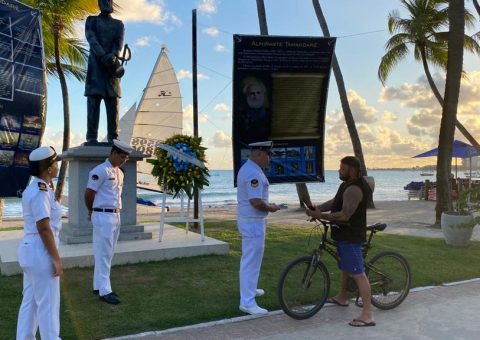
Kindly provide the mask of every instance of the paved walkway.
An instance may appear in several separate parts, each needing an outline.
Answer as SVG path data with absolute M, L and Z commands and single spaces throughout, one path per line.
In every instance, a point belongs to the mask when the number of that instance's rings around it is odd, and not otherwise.
M 251 339 L 353 339 L 433 339 L 437 340 L 442 339 L 466 339 L 471 340 L 479 338 L 480 330 L 480 322 L 478 322 L 478 311 L 480 304 L 480 280 L 474 280 L 456 285 L 425 288 L 412 291 L 405 301 L 398 307 L 389 311 L 374 310 L 377 325 L 373 327 L 359 328 L 351 327 L 347 323 L 358 315 L 359 309 L 353 305 L 347 308 L 327 305 L 313 317 L 306 320 L 295 320 L 287 316 L 282 311 L 271 312 L 268 316 L 258 317 L 249 316 L 157 332 L 144 333 L 115 339 L 135 339 L 190 340 Z

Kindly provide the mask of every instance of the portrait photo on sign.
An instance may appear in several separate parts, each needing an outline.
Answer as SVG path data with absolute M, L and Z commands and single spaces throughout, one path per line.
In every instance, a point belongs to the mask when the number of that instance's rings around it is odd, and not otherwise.
M 15 155 L 14 162 L 16 165 L 28 167 L 29 165 L 29 161 L 28 156 L 29 158 L 29 153 L 27 152 L 17 152 Z
M 13 163 L 14 151 L 2 150 L 0 150 L 0 166 L 9 166 Z
M 245 148 L 249 143 L 254 142 L 269 140 L 270 131 L 271 129 L 270 92 L 267 88 L 267 80 L 252 76 L 247 76 L 240 82 L 240 86 L 237 90 L 241 95 L 244 100 L 240 103 L 239 110 L 239 115 L 236 127 L 236 139 L 240 141 Z
M 37 135 L 27 134 L 25 134 L 25 133 L 21 135 L 19 143 L 19 148 L 26 149 L 31 149 L 36 148 L 39 143 L 39 138 L 41 137 Z
M 0 119 L 0 125 L 3 129 L 10 130 L 19 130 L 20 128 L 20 122 L 18 121 L 16 116 L 8 114 L 2 114 L 1 118 Z
M 23 127 L 27 129 L 32 129 L 37 130 L 41 129 L 42 125 L 42 120 L 40 116 L 29 115 L 25 115 L 24 118 L 23 123 Z
M 3 147 L 15 147 L 17 144 L 19 136 L 19 132 L 4 131 L 0 131 L 0 146 Z

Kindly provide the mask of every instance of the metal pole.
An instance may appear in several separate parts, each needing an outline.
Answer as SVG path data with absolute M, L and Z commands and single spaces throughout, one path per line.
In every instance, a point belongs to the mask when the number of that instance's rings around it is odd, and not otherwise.
M 194 136 L 198 138 L 198 102 L 197 79 L 197 22 L 196 9 L 192 9 L 192 65 L 193 99 L 193 130 Z M 198 202 L 199 204 L 198 195 L 198 190 L 194 189 L 194 219 L 198 219 L 199 209 Z M 198 224 L 196 221 L 193 228 L 198 229 Z

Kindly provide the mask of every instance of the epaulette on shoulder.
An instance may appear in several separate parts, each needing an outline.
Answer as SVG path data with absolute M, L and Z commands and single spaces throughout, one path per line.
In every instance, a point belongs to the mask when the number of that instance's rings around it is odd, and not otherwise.
M 48 190 L 46 184 L 42 182 L 38 182 L 38 184 L 39 190 L 43 191 L 48 192 Z

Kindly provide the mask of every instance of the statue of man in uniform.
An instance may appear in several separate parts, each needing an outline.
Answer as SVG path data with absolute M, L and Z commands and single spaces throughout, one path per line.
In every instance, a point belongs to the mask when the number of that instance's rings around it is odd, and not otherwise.
M 120 78 L 124 72 L 118 72 L 118 57 L 123 45 L 124 37 L 124 26 L 122 21 L 112 18 L 111 14 L 113 11 L 113 0 L 99 0 L 98 3 L 101 13 L 96 16 L 90 16 L 86 19 L 85 30 L 86 38 L 90 46 L 85 92 L 84 94 L 87 98 L 87 132 L 86 136 L 87 144 L 96 144 L 98 136 L 99 117 L 101 100 L 103 99 L 105 104 L 107 116 L 107 125 L 108 131 L 107 138 L 110 145 L 118 136 L 118 124 L 119 98 L 121 97 Z

